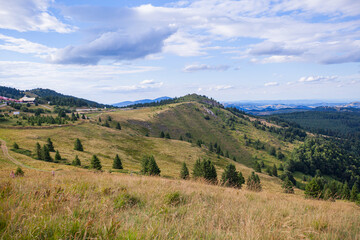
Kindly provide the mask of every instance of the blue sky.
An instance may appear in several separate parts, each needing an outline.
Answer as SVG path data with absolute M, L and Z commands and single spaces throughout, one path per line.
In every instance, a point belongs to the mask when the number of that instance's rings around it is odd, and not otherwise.
M 295 99 L 360 100 L 360 0 L 239 0 L 158 1 L 124 0 L 120 1 L 30 0 L 0 0 L 0 84 L 21 89 L 48 88 L 64 93 L 106 103 L 164 96 L 172 97 L 195 93 L 209 96 L 221 101 Z

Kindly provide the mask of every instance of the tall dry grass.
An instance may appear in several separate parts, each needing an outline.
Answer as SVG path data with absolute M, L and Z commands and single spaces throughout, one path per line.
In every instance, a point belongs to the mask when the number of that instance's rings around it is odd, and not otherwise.
M 209 185 L 200 182 L 176 180 L 152 177 L 133 176 L 120 174 L 62 171 L 52 177 L 50 173 L 43 173 L 27 170 L 24 177 L 11 179 L 4 172 L 0 172 L 0 239 L 179 239 L 360 239 L 360 208 L 349 202 L 330 202 L 311 200 L 305 200 L 302 196 L 277 193 L 266 191 L 258 193 L 248 191 Z

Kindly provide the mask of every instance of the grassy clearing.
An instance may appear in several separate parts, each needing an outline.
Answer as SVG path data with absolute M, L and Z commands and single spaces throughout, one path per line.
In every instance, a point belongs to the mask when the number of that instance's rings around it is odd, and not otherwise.
M 199 182 L 166 179 L 162 178 L 121 175 L 105 173 L 80 172 L 76 173 L 65 170 L 52 177 L 51 174 L 25 170 L 25 177 L 12 179 L 0 171 L 0 235 L 2 239 L 83 239 L 87 238 L 110 239 L 359 239 L 360 209 L 352 203 L 344 202 L 330 202 L 311 200 L 305 200 L 302 196 L 273 193 L 266 190 L 259 193 L 209 185 Z

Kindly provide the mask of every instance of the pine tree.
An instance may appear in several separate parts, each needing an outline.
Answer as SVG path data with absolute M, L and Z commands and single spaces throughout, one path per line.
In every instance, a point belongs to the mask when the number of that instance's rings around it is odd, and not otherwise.
M 83 119 L 86 119 L 85 115 L 83 113 L 81 118 Z
M 248 178 L 247 183 L 247 187 L 249 190 L 256 191 L 261 191 L 262 189 L 262 188 L 259 176 L 253 172 L 252 173 Z
M 74 145 L 74 150 L 81 151 L 83 151 L 83 147 L 81 142 L 79 138 L 77 138 Z
M 99 122 L 102 122 L 102 120 L 100 116 L 98 119 Z
M 230 164 L 228 165 L 227 165 L 222 175 L 221 182 L 226 186 L 241 188 L 242 183 L 243 179 L 242 174 L 237 172 L 236 169 L 235 165 L 231 164 Z
M 260 163 L 260 167 L 262 168 L 266 168 L 265 167 L 264 161 L 261 161 Z
M 184 136 L 180 135 L 179 140 L 182 141 L 183 141 L 183 137 Z
M 226 158 L 230 158 L 229 153 L 227 150 L 225 156 Z
M 117 122 L 116 127 L 116 129 L 121 130 L 121 126 L 119 122 Z
M 55 150 L 53 144 L 53 143 L 49 137 L 47 140 L 47 146 L 50 152 L 55 152 Z
M 283 164 L 280 164 L 278 169 L 282 171 L 284 171 L 284 169 Z
M 200 159 L 196 160 L 196 161 L 194 165 L 193 172 L 193 177 L 196 178 L 203 177 L 204 174 L 203 171 L 202 165 Z
M 171 138 L 169 133 L 166 133 L 165 137 L 166 139 L 170 139 Z
M 148 168 L 148 172 L 150 176 L 160 175 L 160 171 L 161 172 L 156 162 L 154 157 L 152 156 L 150 156 Z
M 238 174 L 239 184 L 241 185 L 245 183 L 245 179 L 242 174 L 240 170 Z
M 349 200 L 350 198 L 350 190 L 347 182 L 345 182 L 344 186 L 343 184 L 342 193 L 342 198 L 346 200 Z
M 275 164 L 274 163 L 272 170 L 272 175 L 276 177 L 278 176 L 277 168 Z
M 217 175 L 216 170 L 213 164 L 210 160 L 203 160 L 201 165 L 202 165 L 203 172 L 203 176 L 202 177 L 207 180 L 211 182 L 216 182 L 217 180 Z
M 120 158 L 117 153 L 114 159 L 113 166 L 114 169 L 123 169 L 122 163 Z
M 52 158 L 51 158 L 49 150 L 47 146 L 48 145 L 43 145 L 42 152 L 42 157 L 41 159 L 45 161 L 52 162 Z
M 37 141 L 35 149 L 35 158 L 39 160 L 42 160 L 42 150 L 40 145 Z
M 282 186 L 284 193 L 286 193 L 293 194 L 294 192 L 293 183 L 288 179 L 290 178 L 286 177 L 282 185 Z
M 213 152 L 214 149 L 212 143 L 210 143 L 209 147 L 209 151 Z
M 180 178 L 185 179 L 189 179 L 189 171 L 185 162 L 183 162 L 182 167 L 180 173 Z
M 141 162 L 142 166 L 141 172 L 142 174 L 146 174 L 148 173 L 149 163 L 149 158 L 148 156 L 144 156 L 142 160 L 142 164 Z
M 13 148 L 14 149 L 19 149 L 19 145 L 15 142 L 14 141 Z
M 106 120 L 103 126 L 108 127 L 110 127 L 110 125 L 108 121 L 109 120 Z
M 81 162 L 79 158 L 78 159 L 78 155 L 76 155 L 75 158 L 72 163 L 73 166 L 81 166 Z
M 276 156 L 276 151 L 275 147 L 271 147 L 270 151 L 270 155 L 275 156 Z
M 60 154 L 58 150 L 57 150 L 55 155 L 55 159 L 56 161 L 60 161 L 62 159 Z
M 354 202 L 358 200 L 357 197 L 358 197 L 359 189 L 358 191 L 358 186 L 357 182 L 355 182 L 350 193 L 350 201 L 354 201 Z
M 108 122 L 112 121 L 112 119 L 110 115 L 107 117 L 107 121 L 110 121 Z
M 95 155 L 93 155 L 91 161 L 91 168 L 98 170 L 101 170 L 102 168 L 101 162 L 100 162 L 99 158 Z
M 160 138 L 164 138 L 165 136 L 164 132 L 162 131 L 161 130 L 160 137 Z
M 323 180 L 322 178 L 317 176 L 318 177 L 315 177 L 306 185 L 305 190 L 305 194 L 307 197 L 314 198 L 322 198 L 323 196 L 323 192 L 322 192 L 324 187 Z
M 259 163 L 257 162 L 255 162 L 255 165 L 254 170 L 259 173 L 261 173 L 261 167 Z
M 266 169 L 266 173 L 270 176 L 272 176 L 272 172 L 270 168 L 271 167 L 267 167 Z

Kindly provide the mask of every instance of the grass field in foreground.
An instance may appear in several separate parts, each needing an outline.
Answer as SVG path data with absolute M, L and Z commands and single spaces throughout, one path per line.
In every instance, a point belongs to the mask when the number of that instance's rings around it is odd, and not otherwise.
M 290 195 L 265 191 L 258 193 L 248 191 L 209 185 L 201 182 L 165 179 L 156 177 L 132 176 L 124 174 L 96 173 L 85 171 L 74 172 L 70 170 L 59 171 L 53 178 L 50 173 L 42 173 L 25 169 L 25 177 L 10 179 L 6 171 L 0 171 L 0 239 L 88 239 L 92 238 L 103 239 L 360 239 L 360 209 L 352 203 L 340 201 L 334 202 L 307 200 L 298 195 Z

